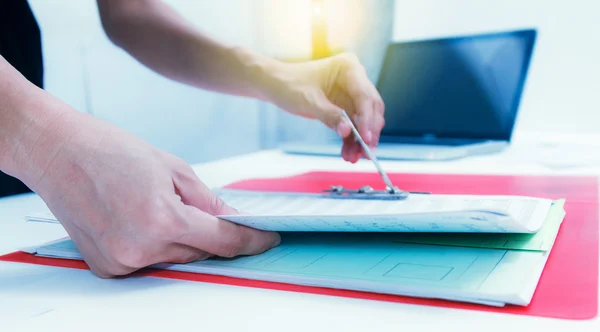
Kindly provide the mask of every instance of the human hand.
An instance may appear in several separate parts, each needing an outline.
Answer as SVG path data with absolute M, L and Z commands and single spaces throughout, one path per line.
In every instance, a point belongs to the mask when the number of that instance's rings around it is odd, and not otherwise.
M 215 218 L 220 214 L 237 214 L 236 210 L 228 206 L 201 182 L 190 167 L 181 160 L 116 127 L 79 112 L 65 112 L 46 134 L 44 143 L 31 153 L 36 157 L 33 162 L 41 172 L 33 176 L 31 171 L 25 178 L 30 187 L 40 195 L 74 241 L 93 272 L 100 277 L 110 277 L 127 274 L 156 263 L 184 263 L 214 256 L 229 257 L 262 253 L 280 242 L 279 234 L 252 229 Z
M 342 151 L 342 156 L 345 160 L 353 163 L 359 160 L 364 154 L 362 147 L 356 140 L 349 125 L 342 119 L 341 112 L 346 111 L 357 127 L 359 133 L 367 145 L 374 149 L 377 145 L 381 131 L 384 126 L 384 104 L 378 92 L 367 76 L 364 68 L 353 54 L 341 54 L 328 58 L 309 62 L 289 64 L 279 64 L 271 68 L 270 73 L 271 80 L 268 86 L 268 100 L 290 113 L 309 118 L 317 119 L 338 133 L 344 140 Z

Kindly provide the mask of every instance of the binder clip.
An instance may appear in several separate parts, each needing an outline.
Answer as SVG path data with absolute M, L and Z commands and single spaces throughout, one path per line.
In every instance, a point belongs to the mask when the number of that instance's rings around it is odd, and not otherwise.
M 329 197 L 334 198 L 356 199 L 375 200 L 401 200 L 405 199 L 409 196 L 409 192 L 403 191 L 395 187 L 388 187 L 384 190 L 375 190 L 369 186 L 364 186 L 356 190 L 346 189 L 342 186 L 333 186 L 328 190 L 323 191 L 329 193 Z

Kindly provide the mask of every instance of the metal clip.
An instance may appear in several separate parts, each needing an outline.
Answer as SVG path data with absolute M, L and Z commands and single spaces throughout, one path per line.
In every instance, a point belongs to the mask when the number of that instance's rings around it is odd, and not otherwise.
M 323 191 L 330 193 L 329 197 L 334 198 L 359 199 L 388 200 L 401 200 L 406 199 L 409 195 L 409 193 L 401 190 L 396 187 L 390 188 L 388 187 L 384 190 L 375 190 L 369 186 L 364 186 L 356 190 L 346 189 L 342 186 L 333 186 L 328 190 Z

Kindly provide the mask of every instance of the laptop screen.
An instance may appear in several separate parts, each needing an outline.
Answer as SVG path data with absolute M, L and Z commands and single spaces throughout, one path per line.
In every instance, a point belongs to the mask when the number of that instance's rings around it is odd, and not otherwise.
M 385 104 L 385 126 L 382 132 L 382 139 L 393 137 L 420 136 L 448 138 L 510 140 L 516 117 L 536 35 L 535 29 L 508 32 L 477 35 L 466 37 L 429 40 L 391 44 L 388 48 L 377 86 Z

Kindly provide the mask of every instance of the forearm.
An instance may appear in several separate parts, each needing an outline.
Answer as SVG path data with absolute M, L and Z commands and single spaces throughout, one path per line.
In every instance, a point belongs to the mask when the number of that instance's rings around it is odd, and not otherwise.
M 58 149 L 58 143 L 62 125 L 60 120 L 65 112 L 70 112 L 67 107 L 64 107 L 52 97 L 29 82 L 4 59 L 0 55 L 0 170 L 21 180 L 27 184 L 33 184 L 43 172 L 45 166 L 49 162 L 48 158 Z
M 230 94 L 264 99 L 264 90 L 267 83 L 266 73 L 270 72 L 272 67 L 280 65 L 275 61 L 241 48 L 231 47 L 218 42 L 199 31 L 167 5 L 158 0 L 98 0 L 98 5 L 104 29 L 111 40 L 149 68 L 173 80 L 208 90 Z

